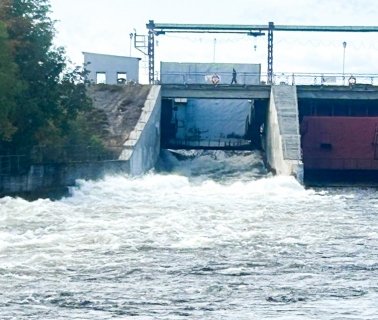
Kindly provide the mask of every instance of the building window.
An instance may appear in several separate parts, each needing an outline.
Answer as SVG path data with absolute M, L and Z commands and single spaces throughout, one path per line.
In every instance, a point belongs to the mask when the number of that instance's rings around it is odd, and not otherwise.
M 127 81 L 127 73 L 125 72 L 117 72 L 117 83 L 126 83 Z
M 106 72 L 97 72 L 96 75 L 96 84 L 106 84 Z

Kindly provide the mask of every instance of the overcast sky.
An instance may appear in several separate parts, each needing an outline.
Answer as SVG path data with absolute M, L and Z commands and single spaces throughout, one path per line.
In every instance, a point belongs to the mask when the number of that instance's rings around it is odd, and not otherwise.
M 230 1 L 220 0 L 65 0 L 51 0 L 53 19 L 57 20 L 56 25 L 57 33 L 56 44 L 66 47 L 68 57 L 76 64 L 82 64 L 83 60 L 82 51 L 129 56 L 130 52 L 130 33 L 147 34 L 146 24 L 150 19 L 158 23 L 191 23 L 236 24 L 268 24 L 269 20 L 277 24 L 300 25 L 378 25 L 378 0 L 234 0 Z M 308 72 L 341 73 L 343 64 L 343 41 L 347 42 L 345 53 L 345 73 L 378 73 L 378 34 L 374 33 L 326 33 L 274 32 L 274 72 Z M 157 42 L 156 53 L 157 65 L 159 61 L 200 62 L 261 63 L 263 73 L 267 68 L 267 36 L 255 38 L 246 35 L 182 34 L 168 34 L 156 37 Z M 131 55 L 143 58 L 143 54 L 132 47 Z M 141 69 L 143 74 L 146 63 L 141 62 Z M 147 78 L 142 74 L 141 79 Z

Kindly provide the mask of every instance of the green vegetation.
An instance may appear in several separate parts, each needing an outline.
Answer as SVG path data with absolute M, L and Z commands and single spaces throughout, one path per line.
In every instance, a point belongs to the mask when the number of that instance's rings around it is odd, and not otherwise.
M 80 68 L 70 68 L 63 48 L 54 48 L 52 44 L 55 31 L 53 22 L 49 16 L 50 8 L 49 0 L 0 0 L 0 154 L 20 154 L 33 155 L 37 158 L 42 156 L 36 156 L 36 150 L 49 150 L 42 158 L 46 161 L 60 161 L 63 150 L 75 146 L 75 153 L 81 153 L 80 146 L 84 149 L 92 148 L 101 149 L 102 145 L 103 132 L 96 130 L 96 122 L 99 118 L 94 111 L 90 100 L 87 96 L 84 81 L 84 71 Z

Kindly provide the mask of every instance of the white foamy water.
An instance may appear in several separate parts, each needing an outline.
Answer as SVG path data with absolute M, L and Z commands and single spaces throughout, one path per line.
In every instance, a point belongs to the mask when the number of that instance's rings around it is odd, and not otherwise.
M 266 173 L 259 155 L 255 153 L 232 155 L 221 152 L 196 154 L 180 162 L 168 154 L 163 156 L 157 172 L 134 178 L 125 175 L 109 176 L 100 181 L 79 181 L 71 196 L 58 201 L 42 200 L 30 202 L 17 198 L 0 198 L 0 319 L 307 319 L 378 319 L 378 204 L 376 189 L 305 189 L 290 177 L 274 177 Z

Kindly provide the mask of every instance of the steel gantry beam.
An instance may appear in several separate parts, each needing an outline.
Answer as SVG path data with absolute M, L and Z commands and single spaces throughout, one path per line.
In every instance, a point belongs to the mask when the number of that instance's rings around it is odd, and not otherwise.
M 273 22 L 269 22 L 268 37 L 268 54 L 267 69 L 268 67 L 267 74 L 267 79 L 268 83 L 272 83 L 273 81 L 273 32 L 274 26 Z
M 149 80 L 152 84 L 154 80 L 154 36 L 161 35 L 167 33 L 218 33 L 241 34 L 245 34 L 255 36 L 259 36 L 264 35 L 263 31 L 268 31 L 268 83 L 272 83 L 273 79 L 273 31 L 321 32 L 358 32 L 362 33 L 371 32 L 378 32 L 378 26 L 314 26 L 292 25 L 275 25 L 272 21 L 267 25 L 253 25 L 207 24 L 185 24 L 163 23 L 156 23 L 151 19 L 146 26 L 148 30 L 148 50 L 149 72 Z
M 149 27 L 148 36 L 148 53 L 149 73 L 149 82 L 151 85 L 154 81 L 155 63 L 154 59 L 155 53 L 155 43 L 154 36 L 155 38 L 155 33 L 153 29 Z M 153 23 L 151 20 L 150 23 Z

